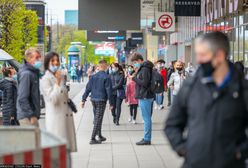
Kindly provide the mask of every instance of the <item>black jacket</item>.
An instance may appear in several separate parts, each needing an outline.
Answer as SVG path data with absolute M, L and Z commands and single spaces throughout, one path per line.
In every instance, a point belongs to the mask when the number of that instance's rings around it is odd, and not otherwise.
M 224 88 L 218 89 L 212 81 L 203 80 L 201 68 L 199 69 L 192 84 L 189 84 L 190 80 L 186 80 L 183 86 L 173 104 L 168 118 L 166 123 L 165 132 L 174 150 L 186 152 L 184 168 L 245 168 L 244 160 L 248 157 L 248 142 L 245 132 L 248 125 L 248 83 L 244 80 L 236 69 L 233 69 L 231 80 Z M 242 160 L 236 160 L 236 152 L 238 149 L 242 154 Z
M 40 98 L 39 79 L 39 70 L 34 68 L 33 66 L 29 64 L 24 61 L 24 63 L 20 69 L 18 73 L 18 87 L 17 106 L 17 118 L 18 120 L 26 118 L 36 117 L 39 118 L 40 116 Z
M 133 79 L 136 83 L 136 99 L 147 99 L 154 98 L 154 94 L 152 90 L 151 91 L 151 87 L 152 71 L 154 66 L 152 62 L 148 61 L 145 61 L 139 69 L 136 75 Z
M 3 125 L 11 125 L 10 118 L 13 117 L 16 119 L 16 107 L 17 89 L 17 84 L 14 80 L 7 78 L 6 78 L 1 81 L 0 82 L 0 90 L 4 91 L 3 92 L 2 108 L 3 118 Z
M 116 72 L 118 73 L 114 73 L 110 75 L 112 83 L 113 94 L 111 95 L 115 95 L 113 96 L 117 95 L 117 90 L 124 90 L 124 86 L 125 82 L 124 84 L 125 78 L 123 73 Z

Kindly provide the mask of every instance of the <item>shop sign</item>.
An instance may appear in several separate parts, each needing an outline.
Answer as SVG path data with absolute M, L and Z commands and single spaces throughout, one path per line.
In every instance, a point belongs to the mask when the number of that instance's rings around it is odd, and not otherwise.
M 201 16 L 201 0 L 175 0 L 175 16 Z
M 156 31 L 165 32 L 171 32 L 175 31 L 175 18 L 174 13 L 170 12 L 157 12 L 156 15 Z

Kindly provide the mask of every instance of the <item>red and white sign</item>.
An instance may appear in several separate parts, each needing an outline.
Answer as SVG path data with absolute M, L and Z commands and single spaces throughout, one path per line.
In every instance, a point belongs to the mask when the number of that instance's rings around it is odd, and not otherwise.
M 156 31 L 163 32 L 174 32 L 175 30 L 175 18 L 174 13 L 170 12 L 157 12 L 156 15 Z

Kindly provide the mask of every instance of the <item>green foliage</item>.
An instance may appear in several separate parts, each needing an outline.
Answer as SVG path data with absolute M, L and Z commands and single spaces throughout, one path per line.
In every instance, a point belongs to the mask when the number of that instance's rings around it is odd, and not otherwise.
M 25 49 L 29 46 L 34 46 L 37 41 L 37 30 L 38 20 L 36 23 L 37 17 L 33 12 L 26 12 L 25 7 L 22 0 L 1 0 L 0 3 L 0 48 L 4 50 L 14 57 L 17 61 L 21 62 L 23 58 L 23 53 Z M 26 24 L 26 23 L 30 23 L 31 24 Z
M 97 64 L 100 58 L 100 57 L 95 55 L 94 52 L 95 47 L 92 45 L 90 45 L 86 39 L 86 35 L 85 31 L 73 30 L 75 31 L 66 31 L 60 40 L 59 43 L 56 48 L 55 48 L 57 52 L 61 53 L 66 56 L 68 63 L 68 58 L 67 51 L 70 46 L 70 43 L 73 42 L 81 42 L 83 46 L 86 46 L 86 58 L 87 62 L 93 64 Z M 84 56 L 85 52 L 83 48 L 82 55 L 82 63 L 84 63 Z
M 23 31 L 23 36 L 24 48 L 23 53 L 26 52 L 24 51 L 30 47 L 35 47 L 38 41 L 38 36 L 37 38 L 38 32 L 38 28 L 37 30 L 38 22 L 38 17 L 35 11 L 28 10 L 24 10 L 23 13 L 23 20 L 24 24 Z

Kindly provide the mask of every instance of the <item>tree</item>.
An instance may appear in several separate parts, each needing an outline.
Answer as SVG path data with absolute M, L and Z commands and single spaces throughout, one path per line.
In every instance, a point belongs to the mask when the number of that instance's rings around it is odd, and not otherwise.
M 86 34 L 85 31 L 75 30 L 75 27 L 66 26 L 62 28 L 60 28 L 61 38 L 59 39 L 59 43 L 57 43 L 54 47 L 56 51 L 66 56 L 66 58 L 68 57 L 67 52 L 68 48 L 70 47 L 70 43 L 73 42 L 81 42 L 84 47 L 85 45 L 86 52 L 83 50 L 83 54 L 82 57 L 84 58 L 84 53 L 85 54 L 86 54 L 86 59 L 88 63 L 97 64 L 98 60 L 101 59 L 99 56 L 95 55 L 95 51 L 94 53 L 95 48 L 94 45 L 90 45 L 86 38 Z M 56 32 L 54 33 L 53 31 L 53 38 L 56 38 Z M 84 59 L 83 58 L 82 61 L 82 63 L 84 63 Z M 55 42 L 57 40 L 55 39 L 52 41 Z
M 21 61 L 22 59 L 22 47 L 24 44 L 22 40 L 23 40 L 23 32 L 22 34 L 23 26 L 22 13 L 24 9 L 25 11 L 24 5 L 22 0 L 1 0 L 0 3 L 0 48 L 6 51 L 14 57 L 17 61 Z
M 29 48 L 29 47 L 33 47 L 37 44 L 38 40 L 38 28 L 37 30 L 38 24 L 38 17 L 35 11 L 28 10 L 24 10 L 23 13 L 23 20 L 24 24 L 23 29 L 23 40 L 24 44 L 23 49 L 23 55 L 25 51 L 25 50 Z

